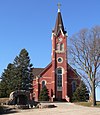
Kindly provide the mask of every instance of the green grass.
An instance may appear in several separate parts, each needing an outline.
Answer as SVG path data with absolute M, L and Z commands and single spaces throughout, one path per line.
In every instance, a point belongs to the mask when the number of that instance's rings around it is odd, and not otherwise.
M 75 104 L 84 106 L 91 107 L 92 105 L 92 103 L 88 102 L 76 102 Z M 100 107 L 100 102 L 96 102 L 97 105 L 94 107 Z

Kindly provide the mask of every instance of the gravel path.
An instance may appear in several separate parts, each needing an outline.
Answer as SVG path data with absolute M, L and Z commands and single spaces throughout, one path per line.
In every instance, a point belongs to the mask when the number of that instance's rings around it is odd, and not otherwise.
M 21 110 L 17 112 L 8 114 L 11 115 L 100 115 L 100 108 L 90 107 L 85 107 L 73 104 L 74 103 L 52 103 L 57 106 L 56 108 L 52 108 L 40 109 L 33 109 Z

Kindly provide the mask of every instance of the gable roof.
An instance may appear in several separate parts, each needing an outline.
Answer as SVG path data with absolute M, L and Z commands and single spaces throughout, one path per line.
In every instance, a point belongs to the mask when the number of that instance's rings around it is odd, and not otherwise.
M 32 68 L 33 78 L 36 78 L 36 76 L 40 77 L 39 76 L 41 77 L 42 74 L 51 66 L 52 66 L 52 62 L 50 63 L 44 68 Z M 75 69 L 73 69 L 67 62 L 68 70 L 71 69 L 77 76 L 78 77 L 82 78 L 80 76 Z
M 43 74 L 51 65 L 52 67 L 52 63 L 53 62 L 49 63 L 39 75 Z
M 45 69 L 43 68 L 32 68 L 33 77 L 35 78 L 37 76 Z
M 37 75 L 38 77 L 42 75 L 40 74 L 43 74 L 52 64 L 53 63 L 49 63 L 45 68 L 32 68 L 33 78 L 36 78 Z
M 68 71 L 70 68 L 77 76 L 78 77 L 81 79 L 81 75 L 80 77 L 79 73 L 77 73 L 76 69 L 73 69 L 73 67 L 70 67 L 72 66 L 67 63 L 68 67 Z

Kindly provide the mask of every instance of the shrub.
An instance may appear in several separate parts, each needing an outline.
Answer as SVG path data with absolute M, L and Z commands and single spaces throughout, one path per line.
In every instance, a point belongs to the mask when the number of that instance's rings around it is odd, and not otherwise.
M 44 86 L 41 91 L 39 97 L 39 101 L 49 101 L 49 92 L 46 86 Z
M 72 97 L 72 101 L 77 102 L 86 101 L 87 99 L 87 91 L 88 93 L 86 86 L 82 81 L 79 86 L 79 88 L 78 86 L 75 92 L 74 92 Z

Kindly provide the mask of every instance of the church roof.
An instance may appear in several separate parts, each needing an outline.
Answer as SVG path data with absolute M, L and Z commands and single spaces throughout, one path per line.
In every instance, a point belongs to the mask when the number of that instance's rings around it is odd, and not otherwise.
M 77 71 L 75 70 L 77 69 L 75 69 L 70 65 L 67 63 L 68 68 L 68 72 L 70 68 L 75 74 L 76 76 L 77 74 L 77 78 L 78 76 L 81 80 L 81 77 Z
M 65 35 L 66 32 L 64 28 L 63 22 L 60 10 L 59 8 L 58 11 L 56 22 L 55 27 L 53 31 L 57 36 L 60 30 L 60 28 Z
M 33 77 L 35 78 L 37 76 L 45 69 L 43 68 L 32 68 Z
M 50 63 L 44 68 L 32 68 L 33 78 L 35 79 L 37 75 L 38 77 L 47 71 L 49 67 L 50 68 L 52 65 L 52 63 Z M 67 71 L 69 71 L 70 68 L 77 76 L 81 78 L 80 76 L 75 69 L 72 68 L 74 67 L 70 67 L 72 66 L 67 63 L 68 69 Z
M 37 75 L 38 77 L 46 71 L 47 71 L 47 70 L 52 64 L 53 63 L 49 63 L 45 68 L 32 68 L 33 78 L 36 78 Z

